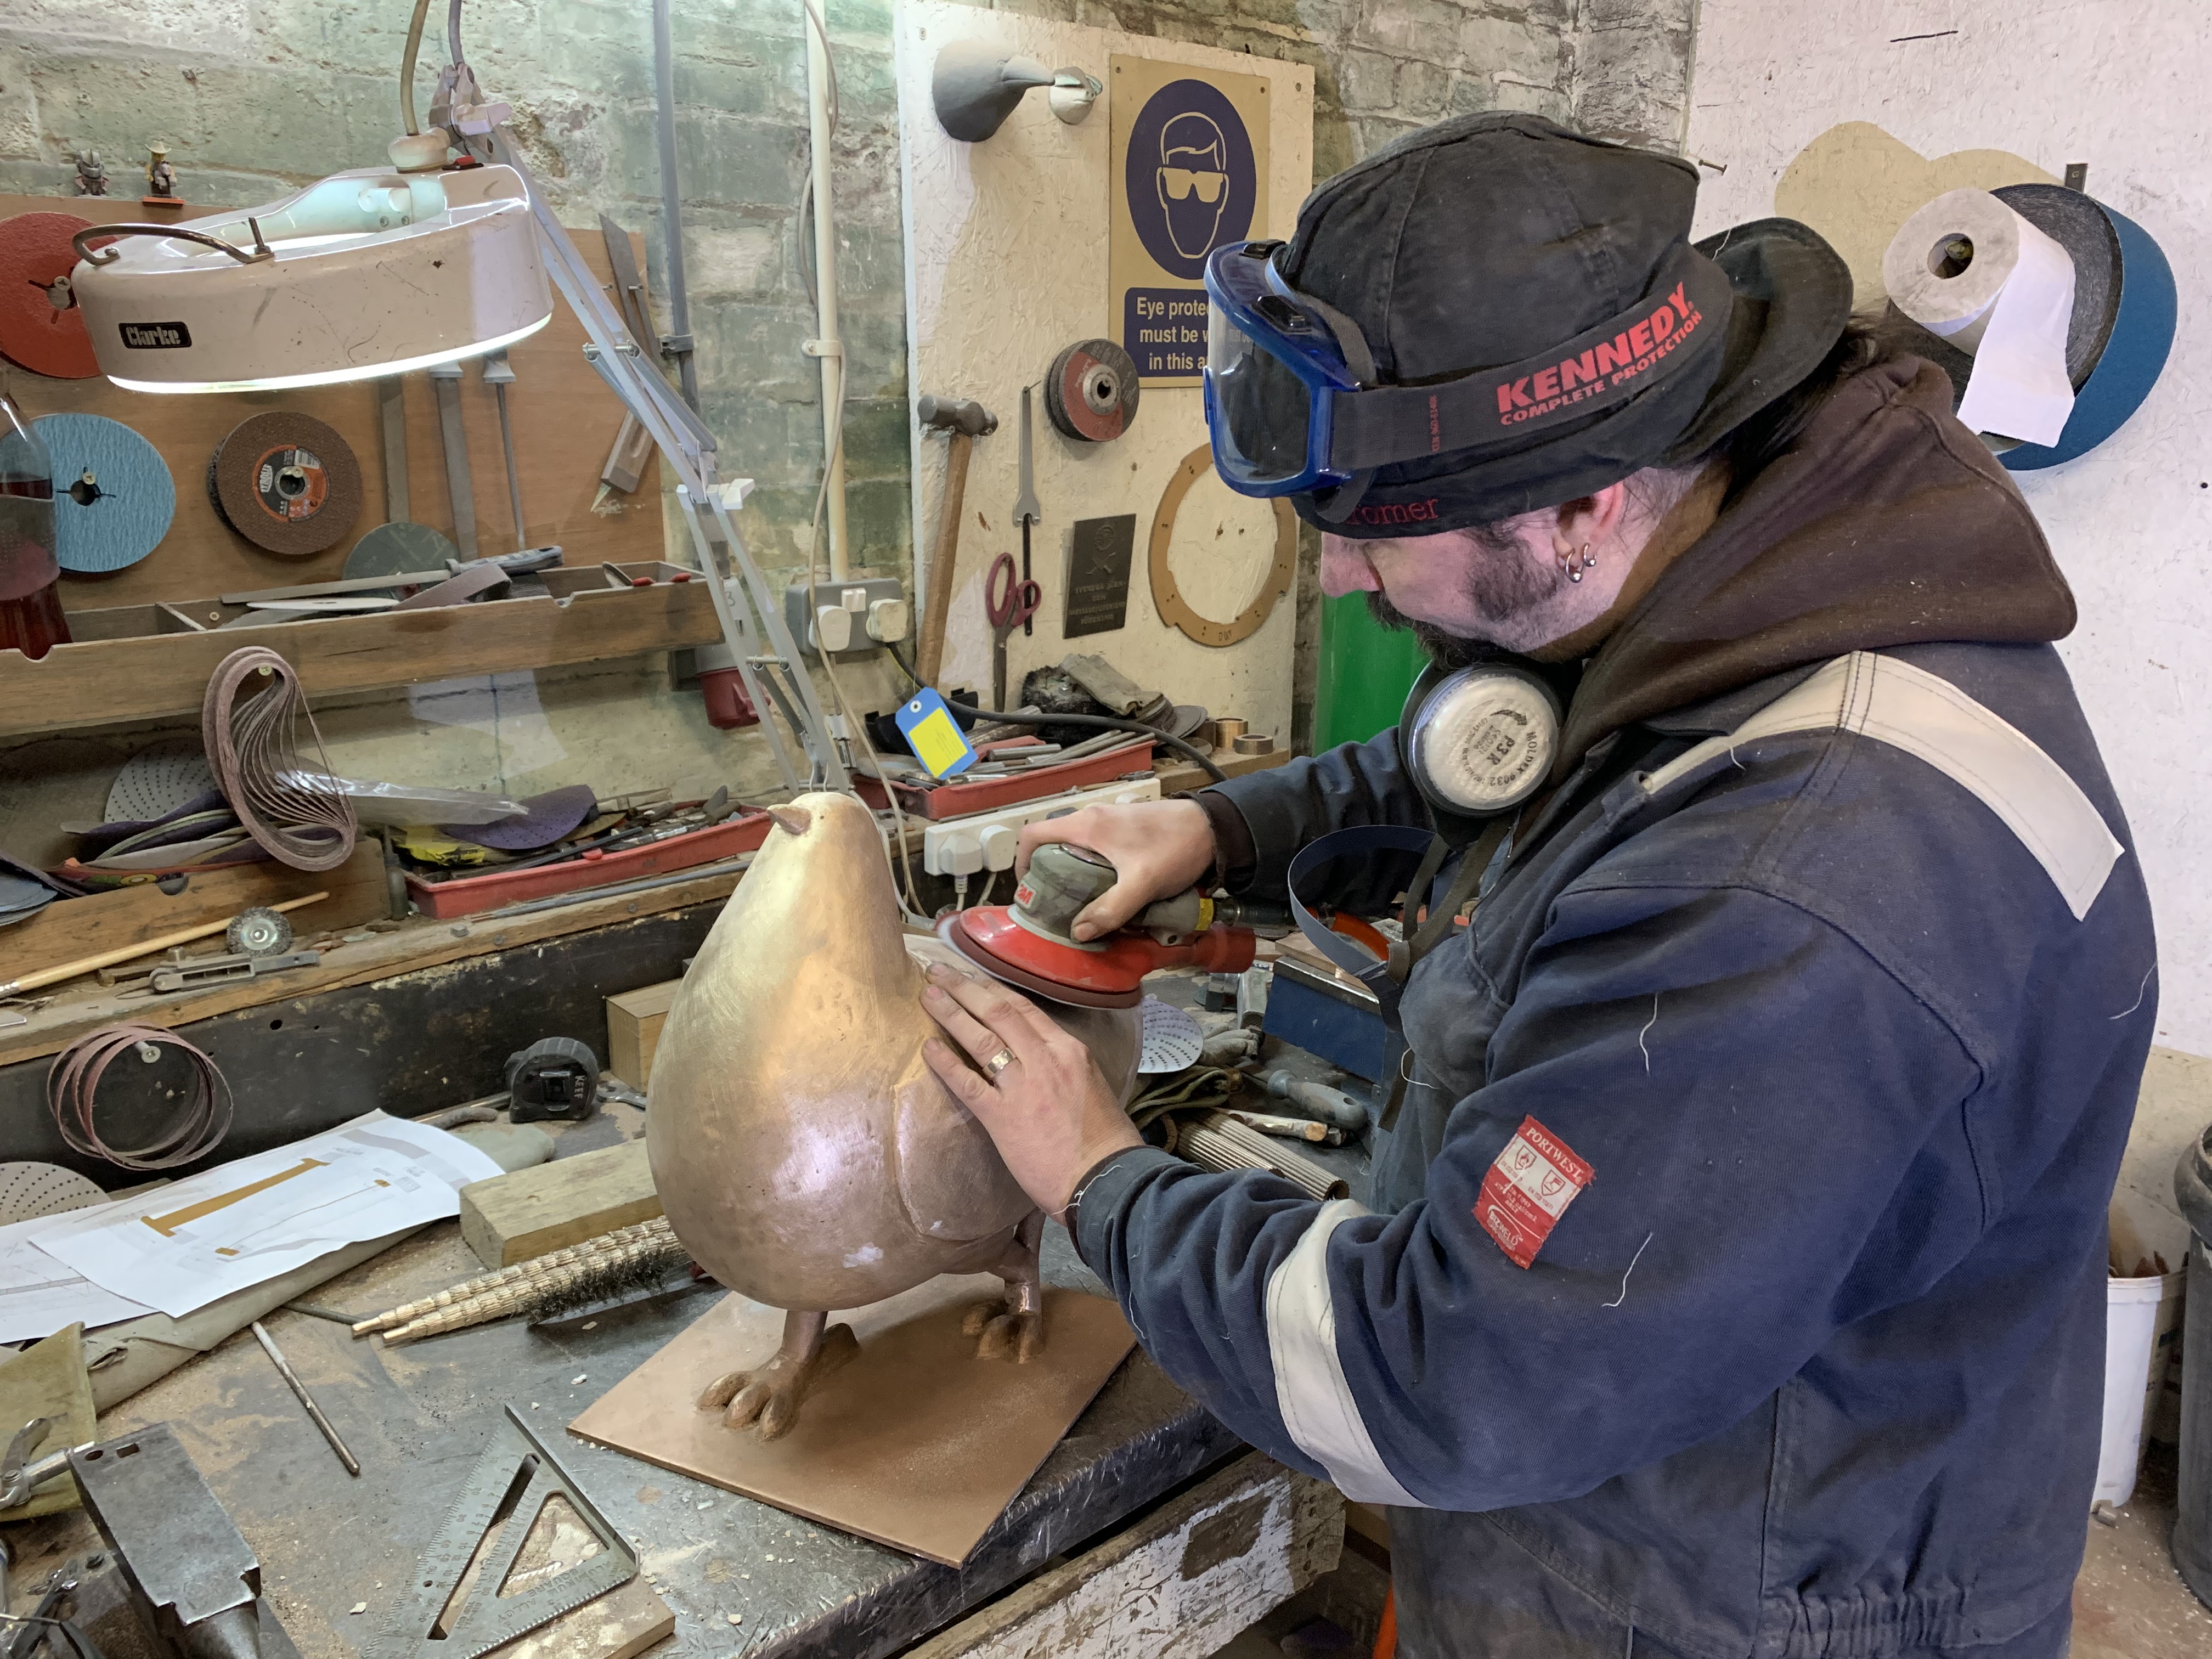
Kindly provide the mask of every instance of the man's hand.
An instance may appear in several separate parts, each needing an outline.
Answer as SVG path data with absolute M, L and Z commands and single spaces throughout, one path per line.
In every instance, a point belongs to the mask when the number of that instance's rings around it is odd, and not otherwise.
M 1066 842 L 1090 849 L 1106 858 L 1116 868 L 1116 884 L 1079 914 L 1073 930 L 1075 939 L 1086 941 L 1121 928 L 1153 901 L 1178 896 L 1194 886 L 1215 858 L 1216 849 L 1210 821 L 1204 809 L 1187 798 L 1125 805 L 1095 806 L 1024 826 L 1019 836 L 1016 872 L 1024 873 L 1036 847 L 1049 842 Z
M 1144 1144 L 1083 1043 L 1062 1030 L 1030 1001 L 996 981 L 969 980 L 944 966 L 931 966 L 923 1006 L 976 1065 L 971 1068 L 949 1045 L 933 1038 L 923 1047 L 926 1061 L 948 1090 L 981 1121 L 1018 1184 L 1048 1214 L 1060 1218 L 1078 1181 L 1096 1164 L 1115 1151 Z M 992 1059 L 1003 1054 L 1011 1057 L 994 1070 Z

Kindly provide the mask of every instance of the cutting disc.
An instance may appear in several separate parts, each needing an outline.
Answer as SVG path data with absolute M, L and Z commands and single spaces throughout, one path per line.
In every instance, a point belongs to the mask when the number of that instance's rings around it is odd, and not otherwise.
M 67 276 L 79 258 L 70 240 L 92 222 L 67 213 L 43 212 L 15 216 L 0 222 L 0 352 L 28 370 L 56 378 L 94 378 L 100 372 L 82 315 L 67 285 Z
M 1134 421 L 1139 397 L 1138 373 L 1133 360 L 1121 346 L 1105 338 L 1084 339 L 1064 349 L 1053 362 L 1044 382 L 1047 414 L 1059 432 L 1079 441 L 1103 442 L 1121 437 Z
M 33 424 L 51 453 L 55 493 L 57 557 L 63 569 L 84 574 L 106 573 L 125 568 L 147 556 L 166 535 L 173 517 L 175 490 L 169 470 L 155 447 L 132 428 L 112 419 L 88 414 L 65 413 L 40 416 Z
M 362 489 L 361 470 L 350 447 L 328 424 L 295 411 L 276 410 L 252 416 L 233 429 L 217 447 L 209 465 L 208 491 L 220 514 L 246 539 L 265 550 L 295 558 L 318 553 L 335 544 L 350 531 L 362 508 Z

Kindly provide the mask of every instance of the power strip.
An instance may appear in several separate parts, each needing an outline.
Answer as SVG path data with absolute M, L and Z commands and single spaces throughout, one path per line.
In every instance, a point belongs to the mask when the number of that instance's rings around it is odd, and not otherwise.
M 1009 870 L 1014 864 L 1020 830 L 1026 824 L 1091 805 L 1125 805 L 1160 799 L 1161 789 L 1156 777 L 1065 793 L 927 825 L 923 833 L 923 864 L 929 874 L 952 876 Z

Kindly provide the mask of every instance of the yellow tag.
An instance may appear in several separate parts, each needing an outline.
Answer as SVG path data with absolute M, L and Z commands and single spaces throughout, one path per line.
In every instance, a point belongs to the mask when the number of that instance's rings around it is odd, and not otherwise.
M 912 750 L 933 776 L 943 776 L 971 752 L 950 714 L 941 707 L 932 711 L 904 733 Z

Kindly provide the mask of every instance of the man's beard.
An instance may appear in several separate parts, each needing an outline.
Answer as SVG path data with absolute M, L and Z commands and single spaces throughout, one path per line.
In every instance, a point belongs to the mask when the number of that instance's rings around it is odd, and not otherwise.
M 1484 556 L 1472 568 L 1466 593 L 1474 617 L 1484 624 L 1503 625 L 1553 599 L 1565 586 L 1568 578 L 1557 566 L 1538 564 L 1528 558 L 1522 544 L 1499 526 L 1477 526 L 1466 532 Z M 1392 605 L 1378 588 L 1366 592 L 1367 605 L 1376 621 L 1385 629 L 1410 629 L 1431 659 L 1448 671 L 1495 659 L 1504 647 L 1492 641 L 1455 635 L 1431 623 L 1409 618 Z

